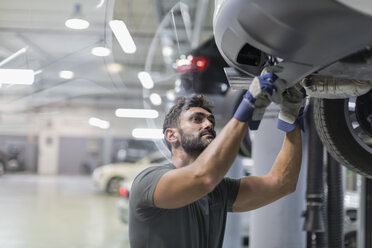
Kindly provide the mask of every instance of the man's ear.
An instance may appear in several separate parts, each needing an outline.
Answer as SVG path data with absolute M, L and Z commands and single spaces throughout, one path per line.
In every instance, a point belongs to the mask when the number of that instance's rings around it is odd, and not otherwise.
M 164 137 L 169 143 L 174 144 L 178 142 L 178 140 L 179 134 L 177 129 L 175 128 L 167 128 L 164 133 Z

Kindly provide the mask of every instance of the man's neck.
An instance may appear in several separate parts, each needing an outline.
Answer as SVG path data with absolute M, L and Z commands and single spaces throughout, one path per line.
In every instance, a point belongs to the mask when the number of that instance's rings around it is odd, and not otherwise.
M 172 157 L 171 161 L 173 165 L 175 165 L 176 168 L 181 168 L 190 164 L 196 160 L 197 156 L 193 156 L 187 153 L 182 149 L 177 149 L 172 151 Z

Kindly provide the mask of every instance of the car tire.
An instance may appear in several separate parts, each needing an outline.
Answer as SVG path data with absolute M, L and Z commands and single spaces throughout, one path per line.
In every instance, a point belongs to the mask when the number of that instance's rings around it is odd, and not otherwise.
M 0 161 L 0 176 L 4 174 L 5 172 L 5 163 L 2 161 Z
M 13 159 L 8 160 L 7 165 L 7 170 L 13 172 L 19 171 L 20 167 L 19 161 L 18 160 L 13 158 Z
M 121 182 L 125 179 L 121 177 L 112 177 L 107 184 L 106 189 L 106 191 L 108 194 L 115 195 L 119 194 Z
M 357 248 L 357 232 L 355 231 L 348 233 L 344 235 L 344 247 L 347 248 Z
M 371 144 L 365 142 L 365 140 L 359 137 L 364 137 L 356 133 L 356 130 L 360 130 L 364 128 L 357 129 L 353 126 L 358 125 L 356 116 L 356 113 L 352 113 L 352 110 L 350 106 L 354 105 L 355 111 L 357 111 L 358 105 L 358 98 L 362 99 L 362 97 L 369 99 L 372 91 L 365 95 L 354 99 L 354 104 L 350 104 L 351 99 L 314 99 L 314 105 L 313 112 L 316 129 L 317 129 L 319 136 L 329 152 L 339 163 L 360 174 L 367 177 L 372 178 L 372 149 Z M 369 109 L 369 103 L 364 111 L 370 112 L 372 109 Z

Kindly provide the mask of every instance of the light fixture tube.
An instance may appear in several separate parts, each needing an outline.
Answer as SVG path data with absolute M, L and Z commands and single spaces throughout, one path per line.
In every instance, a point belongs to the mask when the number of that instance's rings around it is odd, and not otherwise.
M 101 8 L 103 5 L 105 1 L 106 0 L 101 0 L 99 4 L 97 4 L 96 8 Z
M 70 19 L 66 20 L 65 25 L 67 27 L 71 29 L 81 30 L 86 29 L 89 27 L 90 23 L 86 20 L 78 18 L 72 18 L 74 19 Z
M 136 52 L 136 46 L 124 22 L 120 20 L 113 20 L 109 22 L 109 25 L 111 29 L 119 43 L 122 49 L 125 53 L 132 54 Z
M 40 69 L 34 72 L 34 74 L 35 76 L 42 73 L 43 71 Z
M 142 85 L 145 89 L 152 89 L 154 87 L 154 83 L 149 73 L 144 71 L 142 71 L 138 73 L 138 77 Z
M 153 119 L 158 117 L 159 115 L 158 111 L 150 109 L 118 109 L 115 111 L 115 115 L 118 117 L 129 118 L 146 118 Z
M 24 53 L 27 51 L 27 48 L 23 48 L 19 50 L 11 55 L 0 62 L 0 67 L 6 64 L 15 58 Z
M 110 126 L 110 122 L 97 118 L 93 117 L 89 118 L 89 121 L 88 121 L 91 126 L 93 126 L 103 129 L 108 129 Z
M 150 100 L 153 105 L 157 106 L 161 105 L 162 101 L 162 100 L 159 94 L 155 93 L 152 93 L 150 96 Z
M 71 29 L 81 30 L 86 29 L 88 28 L 90 24 L 87 20 L 83 19 L 83 17 L 81 13 L 81 4 L 75 4 L 73 16 L 69 19 L 65 21 L 65 26 Z
M 163 132 L 162 134 L 162 129 L 156 129 L 140 128 L 136 128 L 132 130 L 132 135 L 134 138 L 141 139 L 163 139 L 164 137 Z
M 72 71 L 66 70 L 61 71 L 59 72 L 59 76 L 60 78 L 68 80 L 74 78 L 74 72 Z
M 92 47 L 91 53 L 96 56 L 103 57 L 107 56 L 111 54 L 111 50 L 109 48 L 103 47 L 94 47 L 93 49 Z
M 32 85 L 34 82 L 34 70 L 26 69 L 0 69 L 0 84 L 13 84 L 28 85 Z

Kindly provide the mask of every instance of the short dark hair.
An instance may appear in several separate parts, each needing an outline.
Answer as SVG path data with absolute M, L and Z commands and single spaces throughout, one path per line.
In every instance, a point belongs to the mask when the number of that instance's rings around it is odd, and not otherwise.
M 177 100 L 176 104 L 171 108 L 165 117 L 163 125 L 163 134 L 167 128 L 171 128 L 178 127 L 181 114 L 185 111 L 186 111 L 192 107 L 200 107 L 211 113 L 213 108 L 212 104 L 202 95 L 194 94 L 191 95 L 182 97 L 181 97 Z M 165 141 L 169 149 L 171 150 L 171 145 L 165 138 Z

